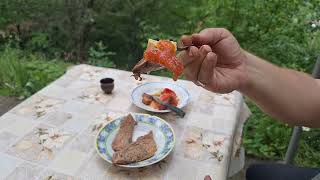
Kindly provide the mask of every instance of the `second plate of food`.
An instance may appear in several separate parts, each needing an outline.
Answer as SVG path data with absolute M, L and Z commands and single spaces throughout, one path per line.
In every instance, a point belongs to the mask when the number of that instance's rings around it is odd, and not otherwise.
M 120 162 L 119 166 L 130 168 L 137 168 L 147 166 L 158 162 L 165 158 L 172 150 L 175 144 L 175 136 L 174 132 L 172 128 L 169 124 L 159 117 L 153 116 L 146 114 L 133 113 L 130 115 L 126 116 L 115 119 L 104 126 L 98 133 L 95 141 L 95 145 L 97 152 L 102 158 L 110 163 Z M 151 134 L 153 141 L 156 145 L 156 149 L 152 156 L 138 162 L 128 163 L 128 164 L 118 161 L 120 156 L 116 156 L 118 160 L 115 160 L 114 151 L 115 147 L 119 147 L 115 142 L 116 136 L 120 137 L 120 142 L 124 142 L 125 135 L 119 135 L 120 131 L 120 126 L 127 131 L 131 128 L 125 127 L 126 125 L 130 126 L 130 122 L 134 127 L 132 137 L 132 145 L 128 146 L 138 146 L 136 144 L 139 140 L 139 138 L 143 138 Z M 134 155 L 139 152 L 128 152 L 131 150 L 136 148 L 134 147 L 131 148 L 127 146 L 122 151 L 120 150 L 120 154 L 123 152 L 128 154 L 122 154 L 120 158 L 126 158 L 127 155 L 129 159 L 132 159 Z M 147 140 L 142 143 L 146 144 Z M 146 149 L 148 152 L 151 149 Z M 133 125 L 132 122 L 136 122 Z M 129 133 L 129 132 L 125 132 L 125 134 Z M 142 150 L 144 148 L 138 148 Z M 144 152 L 143 154 L 148 153 Z
M 146 93 L 150 95 L 158 97 L 161 100 L 166 101 L 170 100 L 170 104 L 179 107 L 177 108 L 182 108 L 187 105 L 187 104 L 189 100 L 190 96 L 187 90 L 181 86 L 180 86 L 176 84 L 165 82 L 148 82 L 150 83 L 145 83 L 141 85 L 140 85 L 133 90 L 131 94 L 131 99 L 132 103 L 136 105 L 138 107 L 151 112 L 158 112 L 162 113 L 166 112 L 170 112 L 170 110 L 166 109 L 160 105 L 155 102 L 153 102 L 150 104 L 146 104 L 143 100 L 143 94 Z

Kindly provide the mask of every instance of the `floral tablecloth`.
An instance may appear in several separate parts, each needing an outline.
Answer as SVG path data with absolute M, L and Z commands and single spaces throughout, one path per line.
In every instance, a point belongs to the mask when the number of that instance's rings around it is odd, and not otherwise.
M 194 85 L 190 82 L 180 80 L 176 82 L 187 89 L 191 95 L 191 102 L 183 109 L 187 112 L 185 118 L 180 118 L 172 113 L 160 114 L 153 114 L 162 118 L 171 124 L 175 132 L 177 140 L 175 148 L 167 158 L 160 162 L 148 167 L 136 169 L 127 169 L 116 167 L 106 162 L 97 155 L 94 146 L 95 135 L 102 126 L 114 118 L 125 115 L 129 112 L 138 112 L 148 113 L 134 106 L 130 101 L 131 90 L 143 82 L 166 81 L 173 81 L 168 78 L 144 75 L 146 79 L 140 82 L 134 80 L 129 72 L 119 70 L 102 68 L 86 65 L 78 65 L 69 69 L 63 76 L 17 106 L 7 113 L 0 117 L 0 179 L 125 179 L 164 179 L 173 180 L 202 179 L 209 174 L 214 180 L 226 179 L 232 159 L 238 155 L 240 145 L 243 122 L 247 119 L 250 113 L 242 98 L 241 94 L 237 92 L 226 94 L 214 94 Z M 115 89 L 111 95 L 105 95 L 100 89 L 99 80 L 105 77 L 115 78 Z

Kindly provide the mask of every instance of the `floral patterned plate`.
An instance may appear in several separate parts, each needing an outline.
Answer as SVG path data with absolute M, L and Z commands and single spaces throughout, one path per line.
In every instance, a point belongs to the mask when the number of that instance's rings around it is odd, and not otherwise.
M 153 116 L 146 114 L 132 113 L 133 117 L 137 121 L 137 125 L 135 127 L 133 135 L 133 142 L 139 137 L 146 134 L 150 131 L 153 131 L 154 138 L 156 142 L 157 146 L 157 150 L 154 156 L 146 160 L 138 162 L 125 165 L 118 165 L 120 166 L 130 168 L 135 168 L 147 166 L 158 162 L 165 158 L 172 150 L 175 144 L 175 136 L 174 132 L 172 128 L 169 124 L 159 117 Z M 125 116 L 115 119 L 107 124 L 101 129 L 97 135 L 95 142 L 95 146 L 98 153 L 103 159 L 112 164 L 112 156 L 114 152 L 111 145 L 114 138 L 119 128 L 120 124 L 124 117 Z

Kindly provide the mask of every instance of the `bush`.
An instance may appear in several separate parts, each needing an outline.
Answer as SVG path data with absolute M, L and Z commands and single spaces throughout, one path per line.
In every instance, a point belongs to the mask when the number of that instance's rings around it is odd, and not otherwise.
M 97 66 L 102 67 L 114 68 L 115 66 L 115 65 L 112 60 L 111 62 L 110 56 L 114 56 L 115 54 L 115 53 L 108 51 L 105 50 L 107 49 L 102 42 L 95 43 L 95 46 L 91 47 L 90 46 L 89 53 L 89 64 Z
M 41 57 L 32 55 L 24 56 L 20 50 L 7 47 L 0 55 L 0 95 L 13 96 L 17 96 L 20 98 L 24 98 L 29 96 L 33 94 L 63 74 L 66 70 L 67 64 L 61 61 L 55 60 L 48 60 Z
M 251 117 L 247 121 L 244 128 L 244 136 L 243 143 L 245 147 L 248 154 L 258 156 L 262 158 L 273 159 L 279 159 L 283 158 L 287 147 L 292 130 L 289 126 L 278 122 L 262 112 L 257 106 L 250 101 L 247 101 L 247 105 L 248 104 L 252 113 Z
M 30 74 L 28 73 L 26 67 L 19 61 L 23 61 L 25 60 L 20 60 L 20 53 L 17 49 L 6 48 L 2 54 L 0 56 L 0 76 L 1 94 L 8 95 L 18 95 L 25 96 L 26 94 L 25 92 L 30 78 Z
M 243 144 L 245 148 L 248 155 L 253 156 L 264 159 L 283 160 L 291 137 L 292 128 L 287 125 L 280 122 L 264 113 L 252 102 L 248 100 L 247 102 L 252 112 L 252 114 L 245 124 L 244 129 Z M 300 142 L 298 152 L 295 158 L 295 163 L 300 166 L 315 167 L 320 167 L 320 155 L 319 151 L 320 147 L 320 129 L 313 129 L 303 133 Z

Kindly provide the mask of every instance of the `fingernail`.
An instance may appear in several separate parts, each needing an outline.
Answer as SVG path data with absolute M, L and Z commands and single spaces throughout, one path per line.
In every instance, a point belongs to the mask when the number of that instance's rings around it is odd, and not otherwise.
M 210 52 L 205 46 L 201 46 L 200 49 L 201 53 L 206 53 Z
M 182 34 L 181 39 L 185 39 L 189 37 L 187 35 L 183 35 Z
M 199 34 L 192 34 L 191 38 L 193 39 L 191 40 L 197 40 L 197 39 L 199 36 Z
M 189 54 L 190 57 L 193 57 L 194 54 L 193 53 L 191 49 L 190 49 L 188 54 Z
M 194 33 L 193 35 L 192 33 L 192 37 L 197 37 L 198 35 L 198 33 Z
M 203 53 L 205 53 L 205 49 L 204 46 L 201 46 L 200 48 L 200 52 Z

